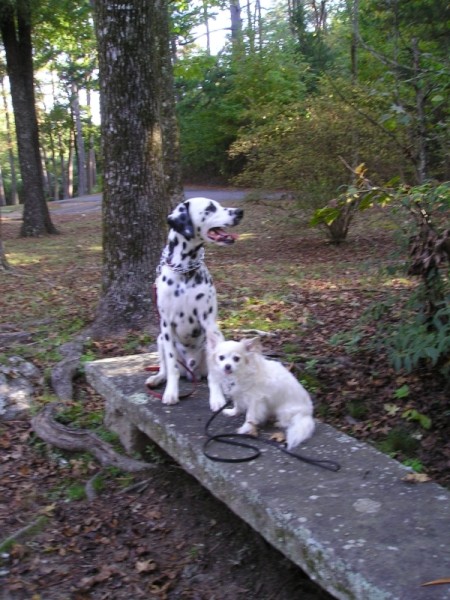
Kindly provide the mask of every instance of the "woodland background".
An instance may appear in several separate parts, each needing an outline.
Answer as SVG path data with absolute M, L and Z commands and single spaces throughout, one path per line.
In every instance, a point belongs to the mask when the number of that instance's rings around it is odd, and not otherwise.
M 293 567 L 218 505 L 150 442 L 145 459 L 157 465 L 153 478 L 135 487 L 136 476 L 114 468 L 99 469 L 91 454 L 67 452 L 43 443 L 30 422 L 62 399 L 65 406 L 55 419 L 57 426 L 89 430 L 121 451 L 116 438 L 103 427 L 103 401 L 84 381 L 83 361 L 146 351 L 154 340 L 149 289 L 165 238 L 165 215 L 183 192 L 182 183 L 233 185 L 249 188 L 241 234 L 231 257 L 212 247 L 208 257 L 219 294 L 220 324 L 227 337 L 243 335 L 249 327 L 266 333 L 266 349 L 286 363 L 314 395 L 316 417 L 376 446 L 414 469 L 417 483 L 431 477 L 443 485 L 449 484 L 450 440 L 449 139 L 449 9 L 445 0 L 323 0 L 184 2 L 89 0 L 0 0 L 0 36 L 11 63 L 0 49 L 0 187 L 1 381 L 11 386 L 22 378 L 22 360 L 38 375 L 28 412 L 0 423 L 0 516 L 5 537 L 0 543 L 2 587 L 15 598 L 107 597 L 210 598 L 228 589 L 235 598 L 325 598 Z M 103 192 L 103 213 L 65 213 L 61 199 Z M 101 313 L 109 318 L 106 337 L 95 339 L 89 329 Z M 23 105 L 21 93 L 11 100 L 13 78 L 33 102 Z M 125 288 L 123 273 L 136 275 L 118 301 L 117 283 Z M 113 84 L 101 86 L 101 71 L 116 78 Z M 99 94 L 109 117 L 99 122 Z M 58 392 L 56 373 L 63 374 L 64 393 Z M 35 162 L 34 180 L 29 178 L 28 166 Z M 97 25 L 108 17 L 108 29 Z
M 307 206 L 320 207 L 336 196 L 340 186 L 348 185 L 352 177 L 339 157 L 354 167 L 363 162 L 378 183 L 397 177 L 411 185 L 424 183 L 427 179 L 447 180 L 449 176 L 448 131 L 448 5 L 442 0 L 398 0 L 392 1 L 358 0 L 287 1 L 263 5 L 259 2 L 233 2 L 170 2 L 172 55 L 183 174 L 185 181 L 232 182 L 266 189 L 282 188 L 298 194 Z M 59 199 L 88 193 L 101 188 L 102 168 L 99 149 L 98 70 L 94 25 L 90 1 L 31 1 L 32 39 L 41 154 L 47 199 Z M 22 187 L 4 57 L 0 61 L 2 103 L 0 110 L 0 204 L 18 203 Z M 211 40 L 220 35 L 225 44 L 217 54 L 210 53 Z M 216 25 L 215 16 L 221 13 L 220 25 Z

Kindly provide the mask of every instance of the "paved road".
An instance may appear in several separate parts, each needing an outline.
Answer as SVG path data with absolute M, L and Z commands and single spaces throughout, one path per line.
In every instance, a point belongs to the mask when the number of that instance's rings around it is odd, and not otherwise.
M 86 214 L 94 212 L 98 212 L 101 210 L 102 194 L 91 195 L 53 202 L 49 203 L 51 214 Z M 249 190 L 232 188 L 222 188 L 186 186 L 184 189 L 186 199 L 202 196 L 210 198 L 220 202 L 231 201 L 243 201 Z M 2 218 L 6 220 L 14 220 L 21 219 L 21 208 L 20 210 L 11 212 L 2 211 Z

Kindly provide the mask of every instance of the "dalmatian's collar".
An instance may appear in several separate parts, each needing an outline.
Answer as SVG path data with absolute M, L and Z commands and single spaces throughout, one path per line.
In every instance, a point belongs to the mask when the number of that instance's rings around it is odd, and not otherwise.
M 179 273 L 186 274 L 197 270 L 204 265 L 205 256 L 205 252 L 204 247 L 200 249 L 197 259 L 194 261 L 190 261 L 186 263 L 173 264 L 168 261 L 168 246 L 166 246 L 163 251 L 160 263 L 157 269 L 157 276 L 161 273 L 163 266 L 168 266 L 172 270 Z

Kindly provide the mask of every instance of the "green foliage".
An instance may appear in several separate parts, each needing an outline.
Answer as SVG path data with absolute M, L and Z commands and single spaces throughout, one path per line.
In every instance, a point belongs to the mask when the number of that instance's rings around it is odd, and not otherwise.
M 405 384 L 397 389 L 395 391 L 393 395 L 395 399 L 403 399 L 409 396 L 410 391 L 409 386 Z
M 420 473 L 424 472 L 424 466 L 420 460 L 416 458 L 411 458 L 404 460 L 403 463 L 405 466 L 410 467 L 413 471 L 417 473 Z
M 431 429 L 432 423 L 431 419 L 428 416 L 421 413 L 415 409 L 408 409 L 402 413 L 402 418 L 406 419 L 407 421 L 416 422 L 424 429 L 428 430 Z
M 448 214 L 450 206 L 450 183 L 437 184 L 429 183 L 413 187 L 399 185 L 374 186 L 365 176 L 365 170 L 360 170 L 358 186 L 359 209 L 366 209 L 376 203 L 388 204 L 401 223 L 400 231 L 407 243 L 403 245 L 409 248 L 409 257 L 405 257 L 403 269 L 411 275 L 420 277 L 420 281 L 406 300 L 393 297 L 368 308 L 357 326 L 345 335 L 337 334 L 331 341 L 344 343 L 349 351 L 355 351 L 363 344 L 384 348 L 395 370 L 411 372 L 424 366 L 439 371 L 445 376 L 450 376 L 450 240 L 448 234 Z M 319 223 L 321 219 L 332 219 L 336 218 L 335 206 L 318 212 L 314 222 Z M 365 336 L 365 327 L 368 322 L 375 327 L 378 333 L 367 340 Z
M 79 483 L 74 483 L 66 489 L 66 496 L 69 501 L 78 501 L 86 499 L 86 493 L 84 485 Z
M 365 400 L 358 399 L 352 400 L 345 405 L 348 411 L 349 415 L 355 419 L 364 419 L 367 415 L 369 411 Z
M 378 444 L 378 448 L 385 453 L 395 456 L 399 453 L 401 453 L 407 456 L 415 453 L 419 445 L 418 440 L 413 437 L 410 432 L 405 429 L 400 427 L 396 427 L 391 430 L 383 441 Z
M 425 320 L 423 314 L 413 314 L 401 324 L 394 326 L 385 342 L 389 357 L 396 371 L 404 370 L 410 372 L 427 363 L 433 367 L 437 367 L 445 374 L 450 374 L 450 304 L 439 309 L 434 316 L 432 326 Z

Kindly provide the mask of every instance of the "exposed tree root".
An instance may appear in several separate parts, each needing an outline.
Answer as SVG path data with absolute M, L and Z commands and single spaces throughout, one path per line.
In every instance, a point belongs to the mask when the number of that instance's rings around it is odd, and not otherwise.
M 12 534 L 0 542 L 0 552 L 8 552 L 14 544 L 18 542 L 25 537 L 33 534 L 39 531 L 44 527 L 48 520 L 46 516 L 41 515 L 33 521 Z
M 156 465 L 124 456 L 118 453 L 107 443 L 91 432 L 84 430 L 77 430 L 66 426 L 54 420 L 54 414 L 58 406 L 62 406 L 58 403 L 52 403 L 45 406 L 37 415 L 32 418 L 31 423 L 33 429 L 38 436 L 46 442 L 59 448 L 70 451 L 86 451 L 92 454 L 103 467 L 109 466 L 113 466 L 130 473 L 136 473 L 154 469 Z
M 51 369 L 51 382 L 53 390 L 60 400 L 67 401 L 73 397 L 73 380 L 78 370 L 80 363 L 80 358 L 83 353 L 85 343 L 90 334 L 89 328 L 79 335 L 72 341 L 67 343 L 60 347 L 59 351 L 65 357 Z

